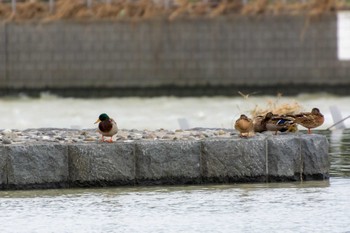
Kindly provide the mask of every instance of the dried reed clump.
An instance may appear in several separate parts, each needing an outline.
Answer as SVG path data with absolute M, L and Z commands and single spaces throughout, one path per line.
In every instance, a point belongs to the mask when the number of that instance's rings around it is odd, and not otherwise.
M 301 2 L 292 2 L 286 3 L 281 0 L 277 1 L 273 1 L 275 2 L 269 4 L 266 8 L 266 13 L 270 13 L 274 15 L 283 14 L 295 15 L 298 14 L 305 13 L 307 12 L 309 8 L 309 5 L 306 1 L 305 3 Z
M 210 17 L 216 17 L 222 15 L 232 14 L 232 13 L 236 14 L 240 12 L 243 6 L 241 1 L 239 0 L 230 0 L 232 1 L 226 0 L 222 0 L 217 6 L 213 8 L 209 14 Z
M 162 8 L 154 3 L 150 0 L 139 0 L 141 1 L 133 2 L 127 2 L 123 5 L 123 9 L 124 15 L 120 15 L 124 18 L 135 19 L 147 19 L 154 18 L 158 17 L 162 15 Z
M 32 1 L 30 2 L 18 3 L 16 9 L 16 14 L 14 15 L 13 16 L 15 20 L 24 20 L 37 19 L 41 19 L 47 16 L 49 11 L 48 10 L 48 5 L 41 2 Z
M 97 18 L 106 19 L 117 19 L 117 18 L 122 16 L 123 12 L 123 5 L 120 3 L 116 4 L 104 4 L 95 6 L 93 10 L 94 11 Z
M 7 4 L 0 3 L 0 19 L 2 19 L 9 18 L 11 14 L 11 9 L 9 5 Z
M 58 0 L 55 6 L 55 11 L 53 15 L 49 17 L 49 18 L 53 20 L 66 19 L 71 19 L 78 18 L 76 19 L 85 18 L 91 16 L 89 9 L 86 6 L 86 1 L 82 0 L 77 0 L 73 1 L 67 0 Z
M 52 20 L 71 19 L 123 19 L 138 20 L 162 17 L 172 20 L 179 18 L 204 17 L 212 18 L 224 15 L 250 15 L 273 14 L 307 14 L 311 16 L 318 16 L 322 14 L 344 8 L 344 2 L 337 0 L 315 0 L 304 2 L 293 2 L 278 0 L 273 1 L 267 0 L 251 0 L 244 6 L 240 0 L 169 0 L 165 2 L 161 1 L 157 3 L 156 0 L 136 0 L 132 1 L 128 0 L 115 1 L 109 4 L 103 1 L 93 1 L 93 6 L 89 9 L 85 0 L 56 0 L 53 13 L 49 12 L 48 2 L 32 0 L 22 3 L 18 2 L 17 7 L 16 14 L 13 14 L 10 4 L 0 3 L 0 19 L 7 19 L 25 20 L 34 19 Z
M 258 0 L 250 2 L 243 7 L 241 13 L 244 15 L 256 15 L 265 13 L 268 7 L 269 3 L 269 1 L 267 0 Z
M 246 15 L 272 14 L 290 14 L 292 15 L 297 14 L 306 13 L 310 16 L 318 16 L 328 12 L 332 12 L 344 8 L 344 3 L 338 0 L 314 0 L 303 3 L 304 2 L 284 2 L 281 0 L 272 2 L 267 0 L 255 0 L 257 1 L 252 1 L 245 5 L 242 9 L 241 14 Z
M 269 100 L 267 104 L 267 106 L 263 107 L 255 106 L 255 107 L 251 112 L 252 117 L 255 117 L 260 115 L 264 115 L 269 112 L 273 112 L 275 114 L 283 115 L 288 114 L 292 114 L 299 113 L 302 109 L 301 105 L 295 101 L 291 103 L 278 103 L 279 101 L 279 99 L 275 100 Z
M 314 17 L 316 17 L 322 15 L 323 13 L 335 11 L 340 8 L 341 4 L 340 6 L 339 1 L 335 0 L 312 0 L 310 4 L 309 16 Z

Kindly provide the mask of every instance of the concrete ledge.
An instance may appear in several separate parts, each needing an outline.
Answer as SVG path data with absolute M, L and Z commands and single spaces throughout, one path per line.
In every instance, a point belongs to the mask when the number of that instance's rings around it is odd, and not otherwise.
M 203 145 L 202 155 L 203 175 L 204 180 L 211 182 L 211 181 L 218 182 L 235 182 L 258 181 L 265 181 L 266 177 L 266 137 L 255 137 L 248 139 L 238 139 L 222 140 L 218 139 L 214 140 L 203 141 L 202 145 Z
M 200 183 L 201 173 L 200 169 L 201 143 L 197 141 L 155 141 L 151 142 L 143 142 L 135 144 L 136 150 L 135 149 L 136 161 L 136 175 L 137 183 L 141 184 L 154 183 L 164 183 L 171 184 L 180 183 L 184 184 L 189 183 Z
M 126 140 L 122 142 L 108 143 L 90 142 L 68 143 L 44 142 L 25 144 L 27 143 L 17 143 L 6 145 L 0 145 L 0 189 L 50 188 L 71 187 L 93 187 L 127 185 L 182 184 L 192 184 L 215 183 L 292 181 L 329 179 L 330 162 L 328 152 L 328 142 L 325 136 L 317 135 L 289 134 L 272 135 L 268 134 L 258 134 L 254 137 L 248 139 L 240 138 L 234 134 L 223 137 L 210 137 L 202 139 L 160 140 Z
M 97 185 L 101 186 L 112 185 L 120 185 L 133 184 L 135 179 L 135 166 L 134 145 L 126 143 L 118 143 L 112 144 L 106 143 L 108 144 L 84 144 L 70 145 L 68 146 L 69 156 L 69 180 L 72 186 L 84 186 Z

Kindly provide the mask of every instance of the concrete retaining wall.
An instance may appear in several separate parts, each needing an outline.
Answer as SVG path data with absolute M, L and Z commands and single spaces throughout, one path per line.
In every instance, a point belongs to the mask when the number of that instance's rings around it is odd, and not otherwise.
M 181 20 L 170 21 L 164 20 L 154 20 L 139 22 L 108 22 L 104 21 L 82 22 L 69 21 L 45 23 L 23 23 L 8 22 L 0 25 L 0 95 L 21 90 L 33 91 L 50 90 L 69 95 L 79 95 L 81 89 L 87 95 L 127 95 L 188 94 L 192 95 L 201 94 L 235 94 L 246 89 L 259 90 L 264 87 L 263 93 L 280 91 L 293 94 L 302 90 L 313 91 L 329 90 L 346 95 L 350 86 L 350 61 L 339 61 L 337 57 L 337 15 L 328 15 L 312 20 L 303 15 L 293 16 L 281 15 L 279 16 L 238 16 L 229 18 Z
M 330 166 L 328 151 L 328 143 L 325 136 L 315 135 L 283 135 L 275 136 L 258 134 L 257 136 L 247 139 L 235 138 L 212 138 L 201 140 L 157 141 L 147 141 L 141 140 L 132 142 L 57 144 L 53 143 L 25 144 L 25 143 L 5 145 L 0 146 L 0 189 L 41 188 L 109 186 L 120 185 L 173 184 L 195 184 L 214 183 L 290 181 L 321 179 L 328 179 Z

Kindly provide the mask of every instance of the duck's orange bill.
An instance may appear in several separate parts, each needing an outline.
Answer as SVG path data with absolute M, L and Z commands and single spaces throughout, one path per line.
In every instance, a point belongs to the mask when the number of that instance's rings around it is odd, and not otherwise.
M 101 122 L 100 118 L 99 120 L 98 118 L 97 120 L 94 124 Z

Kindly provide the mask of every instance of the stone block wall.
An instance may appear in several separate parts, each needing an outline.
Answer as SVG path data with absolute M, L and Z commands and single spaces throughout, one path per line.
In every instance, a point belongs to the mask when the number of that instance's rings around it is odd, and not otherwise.
M 288 87 L 288 85 L 311 86 L 350 86 L 350 61 L 339 61 L 337 57 L 337 15 L 326 15 L 316 19 L 311 19 L 304 16 L 281 16 L 241 16 L 212 19 L 153 20 L 138 22 L 91 21 L 87 22 L 66 21 L 50 22 L 4 23 L 0 25 L 0 90 L 22 90 L 69 89 L 138 88 L 191 87 L 240 87 L 244 86 L 263 87 Z
M 260 134 L 248 139 L 235 137 L 227 138 L 213 138 L 202 140 L 156 140 L 152 141 L 138 140 L 129 142 L 101 143 L 92 142 L 88 143 L 22 143 L 7 145 L 0 145 L 0 189 L 44 188 L 118 186 L 123 185 L 196 184 L 219 183 L 254 182 L 296 181 L 309 180 L 323 180 L 329 178 L 330 160 L 328 152 L 329 146 L 326 136 L 294 134 L 274 136 Z

